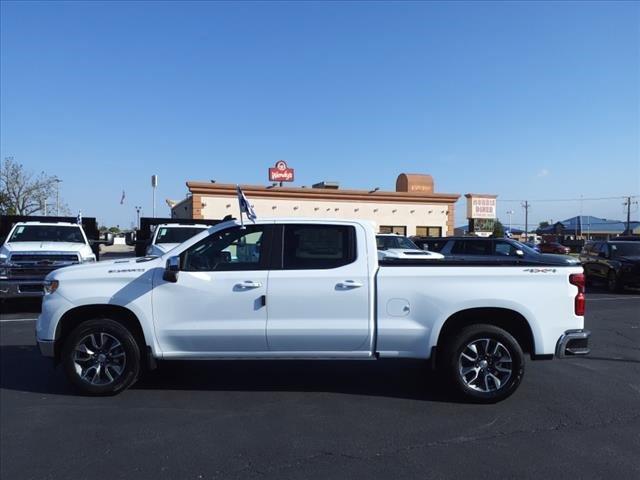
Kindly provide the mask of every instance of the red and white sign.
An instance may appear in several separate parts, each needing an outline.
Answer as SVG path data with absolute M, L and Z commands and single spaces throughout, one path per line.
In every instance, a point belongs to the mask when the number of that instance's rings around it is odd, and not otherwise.
M 269 168 L 269 180 L 273 182 L 290 182 L 294 181 L 294 168 L 289 168 L 284 160 L 280 160 L 276 162 L 275 167 Z
M 467 218 L 472 219 L 496 219 L 496 208 L 497 204 L 495 196 L 485 196 L 467 195 Z

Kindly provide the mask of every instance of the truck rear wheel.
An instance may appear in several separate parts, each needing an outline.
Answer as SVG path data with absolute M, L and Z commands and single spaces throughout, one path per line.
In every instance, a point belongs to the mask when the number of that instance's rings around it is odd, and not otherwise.
M 84 322 L 74 329 L 64 343 L 62 353 L 62 362 L 66 376 L 73 386 L 82 393 L 90 395 L 109 395 L 117 393 L 131 386 L 138 378 L 140 371 L 140 349 L 132 333 L 125 327 L 116 321 L 108 319 L 96 319 Z
M 614 293 L 619 293 L 623 290 L 622 285 L 615 271 L 612 269 L 608 272 L 607 279 L 607 285 L 609 292 Z
M 513 336 L 503 329 L 488 324 L 479 324 L 466 327 L 453 335 L 445 345 L 443 362 L 442 367 L 445 378 L 452 386 L 455 392 L 466 400 L 479 403 L 493 403 L 504 399 L 513 394 L 520 384 L 524 374 L 524 355 L 520 346 Z

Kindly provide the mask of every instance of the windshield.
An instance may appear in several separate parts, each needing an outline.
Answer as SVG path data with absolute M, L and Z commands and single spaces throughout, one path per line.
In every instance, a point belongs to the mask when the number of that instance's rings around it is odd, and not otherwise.
M 409 239 L 407 237 L 397 236 L 376 236 L 377 244 L 377 249 L 414 249 L 419 250 L 419 247 Z
M 532 255 L 538 255 L 541 253 L 530 247 L 529 246 L 517 241 L 513 241 L 514 244 L 520 249 L 527 254 Z
M 640 242 L 635 243 L 631 242 L 625 243 L 610 243 L 611 253 L 611 257 L 634 256 L 640 256 Z
M 172 227 L 161 227 L 155 241 L 156 244 L 181 243 L 200 233 L 206 229 L 204 228 Z
M 8 242 L 61 242 L 86 243 L 79 226 L 62 226 L 40 225 L 17 226 Z

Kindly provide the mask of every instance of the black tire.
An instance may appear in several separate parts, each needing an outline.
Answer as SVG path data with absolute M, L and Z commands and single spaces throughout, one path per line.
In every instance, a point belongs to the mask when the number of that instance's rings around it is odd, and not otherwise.
M 607 287 L 610 293 L 618 293 L 622 291 L 622 286 L 620 281 L 614 270 L 609 270 L 607 277 Z
M 133 335 L 125 326 L 111 319 L 94 319 L 82 323 L 73 330 L 64 342 L 62 352 L 62 362 L 65 373 L 69 381 L 79 392 L 89 395 L 112 395 L 124 390 L 137 381 L 141 367 L 141 358 L 140 349 Z
M 476 403 L 494 403 L 502 400 L 514 393 L 520 384 L 524 375 L 524 355 L 520 346 L 513 336 L 503 329 L 487 324 L 476 324 L 464 328 L 450 337 L 445 343 L 443 359 L 441 366 L 444 379 L 453 389 L 456 394 L 464 400 Z M 468 346 L 474 345 L 476 360 L 470 360 L 474 353 Z M 462 371 L 472 368 L 465 376 Z M 480 351 L 483 349 L 488 350 L 486 354 Z M 509 370 L 509 375 L 504 370 Z
M 585 286 L 588 287 L 592 287 L 593 285 L 593 280 L 590 274 L 589 276 L 585 270 L 584 274 L 585 280 Z

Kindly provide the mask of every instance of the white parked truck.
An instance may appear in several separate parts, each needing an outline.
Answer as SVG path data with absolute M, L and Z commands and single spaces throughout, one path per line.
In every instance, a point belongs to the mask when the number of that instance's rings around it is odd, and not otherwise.
M 31 297 L 38 297 L 44 294 L 43 288 L 46 275 L 56 269 L 71 265 L 95 262 L 96 256 L 81 225 L 68 222 L 51 222 L 27 221 L 14 224 L 0 249 L 0 299 Z
M 495 402 L 515 392 L 523 377 L 525 353 L 538 360 L 588 353 L 589 332 L 584 330 L 584 278 L 581 266 L 524 261 L 502 265 L 448 261 L 378 260 L 374 225 L 365 221 L 281 219 L 256 221 L 243 227 L 235 220 L 219 223 L 159 257 L 128 259 L 69 267 L 51 273 L 47 278 L 47 292 L 35 330 L 41 353 L 61 363 L 71 383 L 85 394 L 112 394 L 133 385 L 146 367 L 154 367 L 158 360 L 267 359 L 348 359 L 409 358 L 430 360 L 464 398 L 480 402 Z
M 169 223 L 157 225 L 154 230 L 151 242 L 147 248 L 146 254 L 152 256 L 160 256 L 166 253 L 185 241 L 207 229 L 208 225 L 188 224 Z

